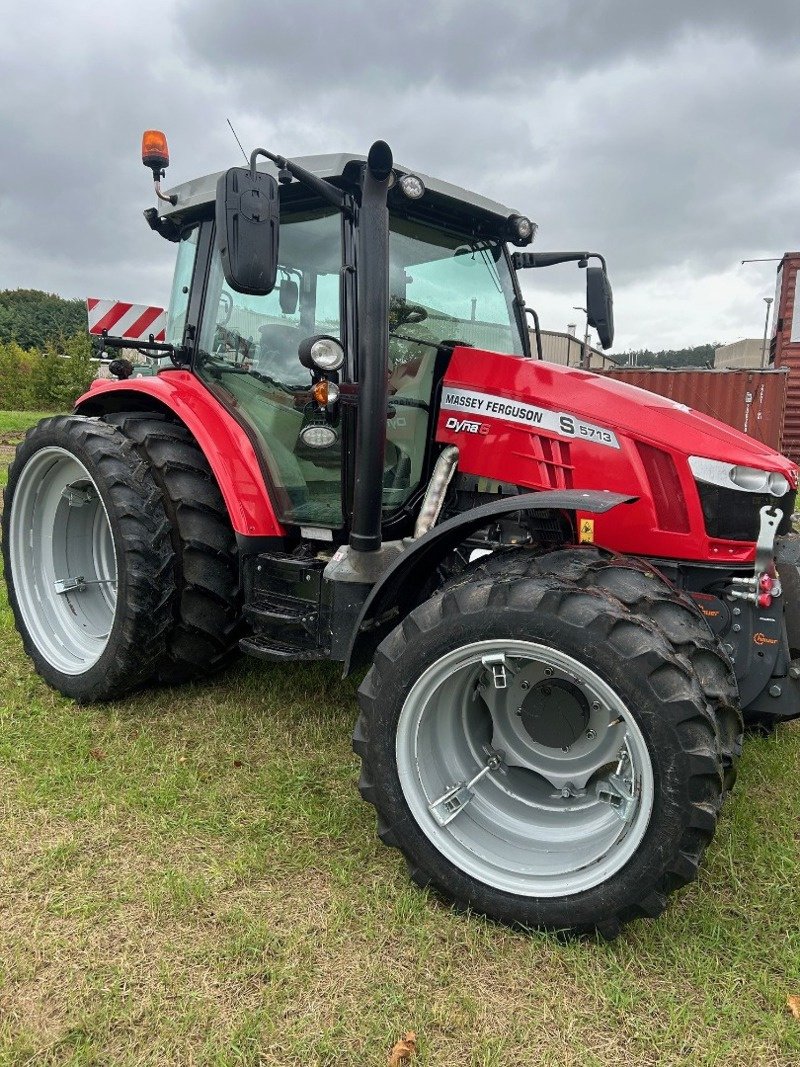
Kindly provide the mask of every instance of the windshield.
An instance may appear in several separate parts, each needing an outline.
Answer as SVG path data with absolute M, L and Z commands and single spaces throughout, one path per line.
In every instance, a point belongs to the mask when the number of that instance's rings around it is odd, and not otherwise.
M 509 269 L 499 241 L 473 238 L 449 231 L 442 231 L 419 221 L 396 217 L 391 219 L 390 258 L 390 330 L 397 334 L 437 344 L 445 340 L 461 341 L 489 351 L 523 355 L 522 344 L 514 313 L 514 292 Z M 394 345 L 395 356 L 399 355 L 401 346 Z

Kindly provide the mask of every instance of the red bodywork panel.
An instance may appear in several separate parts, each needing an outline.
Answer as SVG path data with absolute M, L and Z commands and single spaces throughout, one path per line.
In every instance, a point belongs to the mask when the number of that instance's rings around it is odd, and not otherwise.
M 667 399 L 610 378 L 552 364 L 468 348 L 455 348 L 445 379 L 437 427 L 437 441 L 458 445 L 461 472 L 534 489 L 599 489 L 639 496 L 637 503 L 599 515 L 578 515 L 587 539 L 614 551 L 656 557 L 712 562 L 746 563 L 754 560 L 754 543 L 716 539 L 707 535 L 698 493 L 687 459 L 691 455 L 779 472 L 796 488 L 797 467 L 774 450 L 728 426 Z M 207 388 L 189 371 L 170 370 L 151 377 L 121 381 L 96 381 L 76 403 L 76 411 L 91 414 L 126 409 L 125 394 L 130 395 L 130 409 L 138 408 L 137 395 L 147 395 L 177 416 L 195 436 L 216 477 L 236 532 L 246 536 L 286 536 L 276 516 L 258 458 L 248 436 Z
M 277 520 L 256 453 L 247 435 L 213 395 L 195 376 L 186 371 L 170 370 L 154 376 L 117 381 L 97 380 L 76 403 L 76 413 L 94 414 L 107 410 L 125 410 L 120 404 L 124 393 L 131 396 L 130 410 L 136 410 L 140 405 L 136 396 L 144 394 L 158 401 L 184 423 L 194 436 L 207 459 L 217 480 L 235 531 L 246 536 L 284 536 L 285 530 Z
M 544 362 L 459 347 L 454 352 L 444 380 L 436 440 L 458 446 L 461 472 L 536 489 L 601 489 L 639 496 L 638 503 L 595 516 L 586 515 L 586 539 L 614 551 L 656 557 L 713 562 L 745 563 L 754 559 L 754 543 L 714 539 L 706 534 L 701 504 L 687 457 L 696 456 L 782 473 L 796 489 L 798 468 L 779 453 L 724 424 L 660 396 L 613 379 Z

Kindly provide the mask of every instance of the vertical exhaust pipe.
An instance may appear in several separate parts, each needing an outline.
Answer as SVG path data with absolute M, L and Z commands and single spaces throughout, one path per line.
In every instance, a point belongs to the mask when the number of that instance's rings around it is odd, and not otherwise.
M 381 546 L 381 515 L 388 400 L 389 222 L 387 199 L 393 162 L 392 150 L 384 141 L 376 141 L 370 149 L 363 175 L 361 202 L 358 220 L 357 256 L 358 338 L 357 350 L 359 394 L 357 414 L 355 472 L 352 522 L 349 545 L 355 552 L 377 552 Z

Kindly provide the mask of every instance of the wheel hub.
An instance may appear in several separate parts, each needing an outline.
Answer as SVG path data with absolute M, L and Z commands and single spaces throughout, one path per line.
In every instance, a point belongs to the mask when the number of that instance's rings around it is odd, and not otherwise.
M 554 679 L 546 678 L 535 685 L 524 699 L 519 712 L 522 724 L 533 742 L 542 746 L 569 750 L 588 729 L 590 714 L 589 702 L 577 685 L 565 679 Z

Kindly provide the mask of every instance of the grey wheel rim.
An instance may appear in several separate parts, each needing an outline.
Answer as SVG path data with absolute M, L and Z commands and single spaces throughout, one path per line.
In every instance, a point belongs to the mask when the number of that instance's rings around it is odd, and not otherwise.
M 521 640 L 485 640 L 454 649 L 427 668 L 411 689 L 401 709 L 396 736 L 397 769 L 403 794 L 417 824 L 442 855 L 469 876 L 496 889 L 527 897 L 560 897 L 581 893 L 610 879 L 633 857 L 651 819 L 654 796 L 653 766 L 643 734 L 623 699 L 584 663 L 548 646 Z
M 40 653 L 52 667 L 66 675 L 81 675 L 95 665 L 105 650 L 115 618 L 117 599 L 117 562 L 109 517 L 95 482 L 86 467 L 67 450 L 53 446 L 39 449 L 22 469 L 17 481 L 10 513 L 10 563 L 15 594 L 28 635 Z

